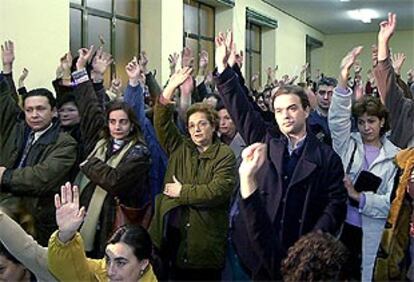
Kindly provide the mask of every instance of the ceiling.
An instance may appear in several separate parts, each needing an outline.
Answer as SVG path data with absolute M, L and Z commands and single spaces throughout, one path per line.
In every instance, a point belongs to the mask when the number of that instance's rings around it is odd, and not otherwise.
M 378 31 L 378 24 L 387 17 L 387 12 L 393 12 L 397 14 L 397 29 L 400 30 L 414 29 L 414 0 L 351 0 L 348 2 L 342 2 L 339 0 L 262 0 L 265 2 L 294 17 L 312 27 L 325 34 L 349 33 L 362 32 L 371 32 Z M 371 23 L 367 24 L 361 22 L 350 18 L 346 12 L 353 9 L 372 9 L 378 12 L 379 18 L 373 19 Z

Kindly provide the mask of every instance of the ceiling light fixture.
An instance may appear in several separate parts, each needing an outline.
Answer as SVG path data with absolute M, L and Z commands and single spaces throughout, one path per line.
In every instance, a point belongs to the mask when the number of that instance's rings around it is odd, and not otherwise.
M 370 9 L 356 9 L 358 10 L 354 10 L 348 11 L 348 15 L 353 19 L 362 21 L 364 23 L 371 23 L 371 20 L 379 17 L 379 15 L 377 11 Z
M 340 0 L 340 2 L 350 2 L 350 0 Z

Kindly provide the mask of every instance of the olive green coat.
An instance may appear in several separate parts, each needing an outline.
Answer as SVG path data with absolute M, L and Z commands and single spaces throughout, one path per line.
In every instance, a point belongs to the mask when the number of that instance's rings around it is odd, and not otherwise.
M 164 106 L 158 103 L 155 107 L 154 123 L 158 139 L 169 157 L 169 161 L 164 183 L 173 183 L 173 174 L 182 185 L 182 189 L 179 198 L 171 198 L 162 194 L 157 196 L 155 207 L 155 213 L 149 231 L 155 245 L 162 251 L 169 243 L 165 237 L 166 217 L 173 209 L 179 208 L 181 213 L 179 224 L 182 239 L 178 247 L 178 254 L 175 263 L 179 268 L 213 268 L 217 269 L 223 267 L 228 227 L 228 218 L 229 200 L 235 186 L 236 174 L 235 167 L 236 163 L 234 154 L 231 149 L 215 137 L 213 143 L 204 153 L 199 153 L 194 143 L 188 138 L 180 134 L 173 121 L 173 105 Z

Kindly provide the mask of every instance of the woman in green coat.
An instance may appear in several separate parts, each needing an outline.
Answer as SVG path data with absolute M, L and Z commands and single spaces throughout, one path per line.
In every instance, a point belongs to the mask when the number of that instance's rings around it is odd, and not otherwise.
M 185 86 L 191 79 L 191 69 L 185 68 L 176 72 L 170 79 L 155 107 L 154 114 L 154 122 L 157 135 L 160 142 L 169 157 L 167 172 L 164 181 L 164 192 L 156 198 L 155 214 L 149 230 L 154 243 L 159 252 L 164 264 L 165 276 L 170 280 L 220 280 L 225 255 L 226 239 L 228 227 L 228 217 L 229 201 L 235 185 L 235 157 L 231 149 L 219 140 L 216 134 L 219 119 L 217 113 L 209 106 L 205 104 L 194 104 L 187 111 L 186 115 L 189 137 L 180 134 L 173 120 L 174 108 L 173 98 L 175 90 L 181 85 Z

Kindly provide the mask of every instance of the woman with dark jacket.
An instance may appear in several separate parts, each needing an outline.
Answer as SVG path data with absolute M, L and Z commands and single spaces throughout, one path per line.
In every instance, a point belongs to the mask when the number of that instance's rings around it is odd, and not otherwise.
M 81 118 L 80 125 L 84 151 L 88 157 L 80 165 L 80 172 L 77 176 L 75 182 L 79 185 L 81 192 L 81 204 L 87 208 L 88 212 L 80 231 L 85 243 L 85 250 L 91 252 L 91 256 L 103 256 L 105 242 L 111 234 L 114 228 L 117 201 L 127 207 L 140 208 L 144 207 L 150 200 L 148 180 L 148 173 L 150 165 L 150 156 L 149 151 L 143 140 L 139 125 L 132 109 L 123 102 L 114 102 L 107 105 L 105 115 L 84 67 L 85 63 L 93 51 L 81 48 L 81 54 L 77 63 L 77 71 L 72 74 L 77 86 L 74 91 Z M 95 60 L 100 60 L 99 55 Z

